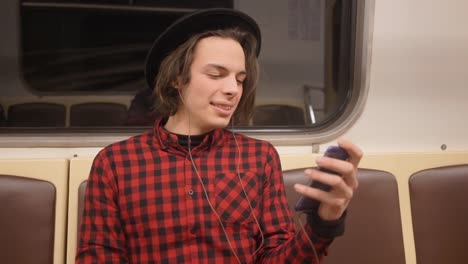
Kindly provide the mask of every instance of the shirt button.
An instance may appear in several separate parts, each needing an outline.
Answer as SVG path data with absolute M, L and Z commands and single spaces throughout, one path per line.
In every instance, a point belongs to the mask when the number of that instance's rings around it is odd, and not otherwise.
M 193 196 L 194 192 L 193 190 L 189 190 L 188 193 L 190 196 Z

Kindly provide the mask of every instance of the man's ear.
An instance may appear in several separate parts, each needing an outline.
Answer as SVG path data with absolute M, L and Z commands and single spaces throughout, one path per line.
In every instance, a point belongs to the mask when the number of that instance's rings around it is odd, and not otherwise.
M 179 77 L 171 83 L 174 88 L 179 90 L 180 91 L 182 89 L 183 85 L 182 79 L 183 78 Z

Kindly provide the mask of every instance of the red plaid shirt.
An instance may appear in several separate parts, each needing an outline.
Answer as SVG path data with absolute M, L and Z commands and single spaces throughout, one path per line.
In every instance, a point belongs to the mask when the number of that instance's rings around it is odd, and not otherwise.
M 187 149 L 177 144 L 177 136 L 166 131 L 159 120 L 154 130 L 111 145 L 102 150 L 95 158 L 89 178 L 85 198 L 85 203 L 79 235 L 76 263 L 237 263 L 217 218 L 210 208 L 189 156 Z M 239 153 L 231 131 L 218 129 L 208 134 L 201 144 L 191 150 L 194 162 L 207 190 L 211 202 L 222 220 L 233 247 L 242 263 L 313 263 L 314 255 L 307 237 L 301 230 L 296 232 L 285 193 L 279 157 L 273 146 L 267 142 L 253 139 L 239 134 L 235 134 L 239 148 Z M 253 255 L 261 240 L 260 233 L 240 184 L 236 169 L 238 152 L 241 156 L 239 171 L 244 187 L 266 239 L 260 251 Z M 313 232 L 312 227 L 307 224 L 306 228 L 321 259 L 332 239 L 322 238 Z

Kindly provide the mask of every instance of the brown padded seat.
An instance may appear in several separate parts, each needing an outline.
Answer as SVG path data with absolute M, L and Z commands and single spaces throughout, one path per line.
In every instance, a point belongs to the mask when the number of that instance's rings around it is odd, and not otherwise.
M 253 125 L 260 126 L 301 126 L 305 125 L 304 117 L 304 113 L 302 109 L 298 107 L 286 105 L 275 105 L 261 105 L 255 107 L 252 121 Z
M 458 264 L 467 263 L 468 257 L 468 165 L 459 165 L 436 168 L 421 171 L 412 175 L 409 180 L 410 194 L 416 254 L 417 262 L 422 264 L 443 263 Z
M 52 183 L 45 181 L 8 175 L 0 175 L 0 206 L 1 210 L 0 225 L 0 263 L 28 264 L 48 264 L 53 263 L 54 245 L 55 211 L 56 190 Z
M 7 125 L 11 127 L 65 127 L 66 121 L 66 108 L 64 105 L 52 103 L 22 103 L 20 104 L 11 105 L 8 109 L 7 120 Z
M 398 264 L 405 263 L 405 259 L 402 228 L 400 213 L 398 192 L 396 180 L 392 174 L 383 171 L 364 169 L 359 169 L 358 178 L 360 184 L 349 207 L 346 223 L 346 230 L 344 235 L 335 239 L 329 249 L 329 255 L 324 258 L 324 264 L 330 264 L 356 263 L 363 264 Z M 283 172 L 283 177 L 285 182 L 288 199 L 290 206 L 294 212 L 293 208 L 299 196 L 293 189 L 294 183 L 306 183 L 307 179 L 303 173 L 304 169 L 296 169 Z
M 81 222 L 81 218 L 83 213 L 84 205 L 84 200 L 87 183 L 87 181 L 85 181 L 81 183 L 78 190 L 78 214 L 77 229 L 78 231 Z
M 97 127 L 104 126 L 102 127 L 113 126 L 124 126 L 126 122 L 127 118 L 127 109 L 125 105 L 117 103 L 85 103 L 81 104 L 76 104 L 71 106 L 70 111 L 70 126 L 77 127 L 79 126 L 84 127 Z

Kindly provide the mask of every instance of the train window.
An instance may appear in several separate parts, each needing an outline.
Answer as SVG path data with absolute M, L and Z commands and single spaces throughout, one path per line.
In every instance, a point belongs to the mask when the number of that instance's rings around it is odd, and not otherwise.
M 6 127 L 8 127 L 8 110 L 11 105 L 20 103 L 43 102 L 64 104 L 68 110 L 64 129 L 74 130 L 76 126 L 70 124 L 70 110 L 74 105 L 90 103 L 121 104 L 127 108 L 126 121 L 119 121 L 122 126 L 112 126 L 113 131 L 122 127 L 150 125 L 155 116 L 147 111 L 152 104 L 145 86 L 143 71 L 145 57 L 154 40 L 168 25 L 181 16 L 196 9 L 215 7 L 235 8 L 245 12 L 255 18 L 262 30 L 262 49 L 260 57 L 261 77 L 257 93 L 256 106 L 252 120 L 242 128 L 249 132 L 313 132 L 325 129 L 353 110 L 353 102 L 364 88 L 357 69 L 362 51 L 361 45 L 363 29 L 364 1 L 354 0 L 289 0 L 285 1 L 215 0 L 194 1 L 142 0 L 22 0 L 20 6 L 20 72 L 23 82 L 9 90 L 0 102 L 4 107 L 6 115 Z M 14 94 L 21 90 L 20 97 Z
M 143 79 L 143 66 L 146 54 L 155 38 L 171 23 L 184 14 L 192 10 L 195 4 L 189 4 L 191 1 L 180 1 L 168 8 L 168 1 L 138 1 L 106 0 L 52 1 L 37 0 L 35 1 L 23 1 L 21 10 L 22 32 L 22 54 L 23 76 L 30 88 L 39 93 L 50 92 L 61 94 L 66 94 L 72 92 L 88 92 L 92 93 L 109 92 L 133 92 L 145 86 Z M 212 6 L 233 7 L 229 1 L 219 1 L 218 5 Z M 201 7 L 210 6 L 210 1 L 197 1 Z M 153 4 L 161 2 L 157 8 Z

